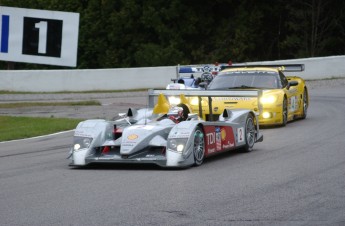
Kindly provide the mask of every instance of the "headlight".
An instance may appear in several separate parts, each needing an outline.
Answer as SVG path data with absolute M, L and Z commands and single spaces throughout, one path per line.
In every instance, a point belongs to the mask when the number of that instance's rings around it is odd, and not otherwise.
M 199 106 L 199 98 L 197 97 L 194 97 L 190 98 L 190 99 L 189 103 L 194 106 Z M 201 99 L 201 106 L 206 106 L 208 105 L 208 101 L 203 99 Z
M 277 96 L 275 95 L 269 95 L 261 97 L 260 102 L 263 104 L 271 104 L 276 102 L 277 100 Z
M 176 152 L 181 153 L 182 153 L 185 147 L 185 145 L 188 139 L 184 139 L 178 138 L 180 139 L 172 139 L 168 140 L 168 146 L 167 144 L 168 149 L 169 149 Z
M 178 105 L 180 102 L 180 98 L 179 97 L 171 96 L 169 98 L 168 96 L 169 103 L 172 105 Z
M 179 144 L 177 147 L 177 152 L 182 153 L 182 152 L 184 148 L 184 144 Z
M 80 144 L 75 144 L 74 146 L 74 150 L 76 150 L 76 151 L 80 149 L 81 145 L 80 147 Z
M 193 97 L 190 101 L 191 105 L 199 105 L 199 101 L 198 98 Z
M 80 149 L 89 148 L 91 144 L 93 139 L 88 137 L 74 137 L 74 150 L 76 151 Z
M 265 119 L 272 118 L 272 113 L 268 112 L 263 112 L 262 117 Z

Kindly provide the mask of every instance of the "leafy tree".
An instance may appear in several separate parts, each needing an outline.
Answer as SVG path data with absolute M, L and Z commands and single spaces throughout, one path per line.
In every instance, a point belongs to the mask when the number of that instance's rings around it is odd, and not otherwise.
M 345 54 L 345 1 L 339 0 L 326 1 L 320 0 L 215 0 L 211 1 L 203 0 L 157 0 L 153 1 L 147 0 L 30 0 L 23 1 L 0 0 L 0 5 L 4 6 L 73 12 L 80 12 L 79 39 L 77 68 L 110 68 L 156 66 L 184 64 L 193 64 L 234 61 L 235 62 L 258 61 Z M 62 69 L 65 67 L 22 63 L 9 64 L 0 61 L 0 68 L 6 68 L 12 66 L 17 69 Z
M 339 43 L 340 47 L 341 40 L 335 35 L 335 33 L 339 34 L 338 29 L 344 29 L 344 18 L 343 14 L 345 5 L 343 1 L 308 0 L 304 1 L 293 0 L 286 3 L 286 8 L 289 13 L 289 17 L 286 21 L 286 26 L 289 32 L 282 44 L 282 48 L 292 56 L 290 57 L 307 57 L 324 56 L 332 53 L 326 49 L 330 48 L 334 48 L 332 43 Z M 343 33 L 341 37 L 344 37 Z

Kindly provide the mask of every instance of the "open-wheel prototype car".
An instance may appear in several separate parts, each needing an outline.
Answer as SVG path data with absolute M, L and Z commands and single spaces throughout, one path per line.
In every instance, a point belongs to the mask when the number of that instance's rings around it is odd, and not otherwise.
M 166 88 L 167 89 L 204 89 L 198 85 L 202 82 L 210 83 L 215 76 L 217 75 L 221 68 L 223 66 L 230 65 L 228 64 L 223 64 L 215 63 L 215 64 L 193 65 L 182 66 L 178 66 L 177 71 L 178 71 L 177 76 L 177 78 L 175 78 L 171 79 L 172 83 L 168 84 Z
M 98 119 L 80 122 L 75 130 L 73 146 L 70 151 L 71 166 L 83 166 L 93 163 L 145 163 L 154 164 L 164 167 L 185 167 L 202 164 L 205 158 L 215 154 L 236 149 L 240 149 L 246 152 L 252 151 L 255 143 L 263 140 L 263 136 L 260 132 L 258 122 L 257 115 L 254 111 L 246 109 L 224 109 L 217 121 L 204 121 L 197 115 L 202 114 L 202 108 L 199 108 L 200 112 L 191 112 L 187 102 L 187 97 L 206 98 L 221 96 L 230 97 L 245 96 L 257 98 L 257 107 L 260 108 L 259 98 L 262 91 L 226 91 L 174 90 L 149 90 L 149 103 L 148 108 L 136 110 L 130 108 L 127 114 L 122 115 L 122 120 L 110 121 Z M 179 95 L 180 103 L 176 105 L 170 104 L 166 97 Z
M 296 72 L 304 70 L 304 64 L 291 64 L 289 65 L 261 65 L 225 66 L 212 81 L 210 84 L 201 84 L 208 90 L 243 90 L 258 89 L 262 90 L 262 96 L 260 100 L 263 112 L 258 116 L 260 125 L 276 125 L 285 126 L 288 122 L 298 118 L 302 119 L 306 118 L 309 104 L 308 90 L 304 80 L 300 77 L 296 76 L 285 76 L 283 72 Z M 245 97 L 216 97 L 212 99 L 213 116 L 217 118 L 221 114 L 224 109 L 231 109 L 244 108 L 256 110 L 256 99 Z M 210 117 L 208 100 L 204 98 L 202 105 L 204 112 L 204 118 Z M 191 104 L 192 109 L 197 110 L 199 105 L 195 102 Z

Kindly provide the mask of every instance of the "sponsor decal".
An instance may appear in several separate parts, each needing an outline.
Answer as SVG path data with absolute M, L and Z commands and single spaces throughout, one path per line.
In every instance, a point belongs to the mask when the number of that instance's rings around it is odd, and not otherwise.
M 132 134 L 126 137 L 128 138 L 126 139 L 130 140 L 134 140 L 138 138 L 138 135 L 134 134 Z
M 221 136 L 223 142 L 226 138 L 226 131 L 223 127 L 221 131 Z
M 215 152 L 216 151 L 215 148 L 211 148 L 209 149 L 208 150 L 208 154 L 211 154 Z
M 122 143 L 122 145 L 120 146 L 125 147 L 132 147 L 136 144 L 134 143 Z
M 221 128 L 217 126 L 216 128 L 215 126 L 215 130 L 216 144 L 216 150 L 218 151 L 222 150 L 222 145 L 221 132 Z
M 191 131 L 181 131 L 177 132 L 178 131 L 174 132 L 175 133 L 169 135 L 169 138 L 189 138 L 191 134 Z
M 213 100 L 218 101 L 223 101 L 227 100 L 234 101 L 251 101 L 251 98 L 249 97 L 213 97 Z
M 92 134 L 87 133 L 83 131 L 75 131 L 75 132 L 74 136 L 79 137 L 84 137 L 93 138 Z
M 207 133 L 206 136 L 206 140 L 208 145 L 213 145 L 215 142 L 215 133 L 213 132 L 209 133 Z
M 227 149 L 235 146 L 235 144 L 233 143 L 228 142 L 228 144 L 224 144 L 222 147 L 223 149 Z
M 231 126 L 206 126 L 204 127 L 205 131 L 205 142 L 207 153 L 208 154 L 214 153 L 215 152 L 219 152 L 224 150 L 235 146 L 235 141 L 234 134 Z

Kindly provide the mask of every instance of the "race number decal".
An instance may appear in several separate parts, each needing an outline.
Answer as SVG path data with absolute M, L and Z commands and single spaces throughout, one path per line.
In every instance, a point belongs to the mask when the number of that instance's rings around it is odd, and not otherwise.
M 240 142 L 244 142 L 245 140 L 244 128 L 242 127 L 241 127 L 237 129 L 237 141 Z
M 297 103 L 298 105 L 297 101 L 297 97 L 296 96 L 292 96 L 290 99 L 290 106 L 289 111 L 292 112 L 296 111 L 297 107 Z

